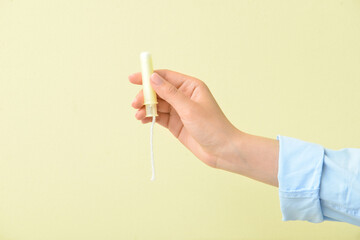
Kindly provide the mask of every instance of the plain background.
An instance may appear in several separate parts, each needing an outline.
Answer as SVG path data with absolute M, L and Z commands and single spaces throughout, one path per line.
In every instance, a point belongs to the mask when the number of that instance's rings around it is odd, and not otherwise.
M 129 84 L 127 76 L 140 70 L 139 54 L 142 50 L 153 53 L 154 67 L 171 69 L 197 77 L 206 82 L 222 108 L 233 124 L 243 131 L 272 138 L 280 134 L 318 143 L 332 149 L 351 147 L 359 148 L 360 132 L 360 1 L 265 1 L 179 0 L 175 1 L 93 0 L 52 1 L 46 0 L 0 0 L 0 240 L 121 239 L 188 240 L 281 239 L 360 239 L 360 228 L 348 224 L 328 222 L 320 224 L 301 222 L 282 222 L 277 189 L 234 174 L 209 168 L 199 161 L 169 133 L 159 126 L 155 127 L 154 151 L 157 174 L 156 182 L 150 182 L 151 172 L 149 150 L 149 125 L 142 125 L 134 119 L 135 111 L 129 106 L 140 87 Z

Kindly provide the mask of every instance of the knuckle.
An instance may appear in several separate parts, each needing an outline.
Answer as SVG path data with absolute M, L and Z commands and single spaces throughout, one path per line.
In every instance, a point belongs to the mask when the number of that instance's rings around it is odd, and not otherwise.
M 196 83 L 198 87 L 203 88 L 207 88 L 207 85 L 201 80 L 197 79 Z
M 154 71 L 156 72 L 162 77 L 165 79 L 169 78 L 168 77 L 168 72 L 171 70 L 167 69 L 158 69 Z
M 178 90 L 175 86 L 171 85 L 170 84 L 167 88 L 167 91 L 169 95 L 176 95 L 178 91 Z

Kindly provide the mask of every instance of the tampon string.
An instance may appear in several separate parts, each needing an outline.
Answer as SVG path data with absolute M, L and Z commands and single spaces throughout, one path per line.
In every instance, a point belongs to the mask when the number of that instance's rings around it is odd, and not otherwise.
M 152 174 L 151 181 L 154 181 L 155 179 L 155 171 L 154 160 L 153 143 L 153 130 L 156 119 L 155 115 L 154 117 L 153 115 L 152 120 L 150 131 L 150 146 L 151 158 Z

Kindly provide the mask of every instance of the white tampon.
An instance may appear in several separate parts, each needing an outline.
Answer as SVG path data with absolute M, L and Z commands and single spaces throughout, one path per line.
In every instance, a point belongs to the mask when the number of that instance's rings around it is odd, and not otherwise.
M 141 68 L 144 99 L 144 103 L 146 111 L 146 117 L 152 117 L 152 122 L 150 130 L 150 148 L 151 160 L 152 172 L 152 176 L 151 180 L 154 181 L 155 179 L 154 156 L 153 158 L 153 129 L 155 121 L 157 114 L 157 99 L 155 91 L 152 88 L 150 82 L 150 78 L 153 72 L 153 68 L 151 54 L 147 52 L 142 52 L 140 55 Z
M 146 117 L 150 117 L 157 116 L 157 99 L 155 91 L 152 88 L 150 82 L 150 78 L 153 72 L 153 66 L 152 61 L 151 54 L 147 52 L 142 52 L 140 55 L 141 68 L 142 76 L 143 91 L 144 97 L 144 103 L 146 111 Z

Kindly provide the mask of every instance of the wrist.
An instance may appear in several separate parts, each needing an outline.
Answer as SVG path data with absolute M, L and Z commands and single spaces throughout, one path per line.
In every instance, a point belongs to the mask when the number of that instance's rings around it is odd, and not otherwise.
M 247 134 L 237 129 L 229 138 L 222 154 L 218 156 L 216 167 L 220 169 L 240 174 L 248 177 L 274 186 L 278 186 L 278 181 L 277 177 L 278 169 L 279 147 L 279 142 L 276 140 Z
M 216 168 L 236 173 L 244 175 L 247 167 L 245 166 L 247 165 L 245 161 L 244 154 L 245 148 L 244 150 L 246 140 L 249 134 L 241 131 L 235 128 L 229 136 L 225 139 L 221 152 L 217 155 Z

